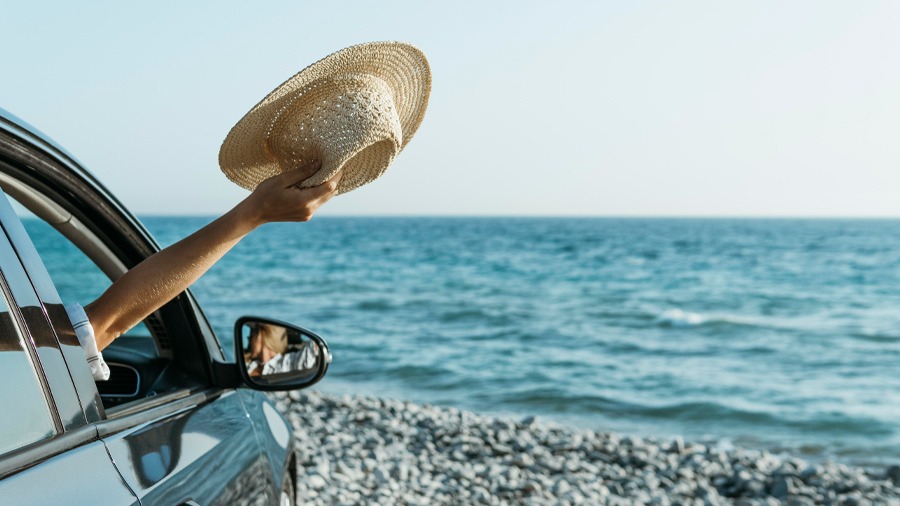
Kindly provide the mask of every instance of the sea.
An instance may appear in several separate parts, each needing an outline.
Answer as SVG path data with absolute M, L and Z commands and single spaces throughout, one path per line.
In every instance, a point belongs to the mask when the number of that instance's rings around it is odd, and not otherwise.
M 661 439 L 677 436 L 724 448 L 735 446 L 763 449 L 816 461 L 828 460 L 874 467 L 900 463 L 900 220 L 814 219 L 753 219 L 318 217 L 305 224 L 268 224 L 250 234 L 191 288 L 229 354 L 233 355 L 233 323 L 243 314 L 273 317 L 311 329 L 327 340 L 335 359 L 326 378 L 314 388 L 333 393 L 384 396 L 517 418 L 532 415 L 548 422 Z M 163 247 L 181 239 L 213 219 L 193 217 L 145 217 L 142 221 Z M 63 288 L 85 283 L 84 277 L 71 269 L 52 268 L 53 258 L 44 255 L 56 283 Z M 46 228 L 25 220 L 37 244 Z M 98 295 L 108 282 L 98 278 L 93 291 Z

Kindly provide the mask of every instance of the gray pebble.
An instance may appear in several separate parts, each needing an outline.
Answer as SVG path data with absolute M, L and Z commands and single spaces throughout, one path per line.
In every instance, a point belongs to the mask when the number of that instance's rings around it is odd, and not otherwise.
M 900 465 L 893 465 L 888 467 L 885 474 L 887 478 L 891 480 L 894 485 L 900 486 Z
M 377 468 L 373 474 L 376 480 L 381 484 L 386 484 L 391 482 L 390 477 L 386 471 L 381 468 Z
M 306 478 L 306 483 L 311 489 L 316 490 L 320 490 L 326 487 L 327 483 L 325 479 L 321 476 L 317 475 L 313 475 Z
M 796 492 L 797 487 L 795 485 L 791 477 L 782 475 L 774 477 L 770 490 L 770 494 L 774 497 L 782 500 Z

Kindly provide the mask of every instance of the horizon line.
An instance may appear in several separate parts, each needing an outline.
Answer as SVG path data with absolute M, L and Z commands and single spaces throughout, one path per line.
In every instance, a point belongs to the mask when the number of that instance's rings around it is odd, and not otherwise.
M 899 220 L 900 215 L 636 215 L 575 215 L 546 215 L 536 214 L 530 215 L 520 214 L 367 214 L 326 214 L 312 218 L 316 220 L 342 218 L 367 219 L 436 218 L 453 219 L 662 219 L 685 220 L 695 219 L 724 220 L 732 219 L 757 220 Z M 139 218 L 214 218 L 222 215 L 219 214 L 187 213 L 182 214 L 174 213 L 132 213 Z

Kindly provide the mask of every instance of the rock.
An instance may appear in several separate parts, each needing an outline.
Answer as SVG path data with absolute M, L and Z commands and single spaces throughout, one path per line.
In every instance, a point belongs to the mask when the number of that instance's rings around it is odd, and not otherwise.
M 498 455 L 507 455 L 513 452 L 512 448 L 504 444 L 496 443 L 492 445 L 493 452 Z
M 476 475 L 473 469 L 469 467 L 462 467 L 454 471 L 453 476 L 460 480 L 475 481 Z
M 803 496 L 793 496 L 789 497 L 785 503 L 786 506 L 815 506 L 815 502 L 811 498 Z
M 374 475 L 375 479 L 381 484 L 386 484 L 391 482 L 390 475 L 381 468 L 375 469 Z
M 482 487 L 477 487 L 472 490 L 472 498 L 475 503 L 482 504 L 487 504 L 491 502 L 491 494 L 487 490 Z
M 522 492 L 528 495 L 536 494 L 540 494 L 542 490 L 542 485 L 538 482 L 530 482 L 525 484 L 522 488 Z
M 536 465 L 540 466 L 548 471 L 553 474 L 557 474 L 562 472 L 564 464 L 564 459 L 552 457 L 547 456 L 540 459 L 541 460 L 536 461 Z
M 331 472 L 331 463 L 327 460 L 322 460 L 317 463 L 315 471 L 322 476 L 330 476 Z
M 684 440 L 680 436 L 676 436 L 669 445 L 668 450 L 670 452 L 678 454 L 683 454 L 685 450 Z
M 781 500 L 796 492 L 796 487 L 791 477 L 781 475 L 774 478 L 769 490 L 770 495 Z
M 896 465 L 890 465 L 886 470 L 885 474 L 886 478 L 890 480 L 895 486 L 900 486 L 900 466 Z
M 757 498 L 762 497 L 766 494 L 766 488 L 765 484 L 761 481 L 756 479 L 752 479 L 747 481 L 743 484 L 744 495 Z
M 365 458 L 362 462 L 362 469 L 367 472 L 372 472 L 379 466 L 376 460 L 372 458 Z
M 528 468 L 534 465 L 535 461 L 530 455 L 526 454 L 519 454 L 514 456 L 510 463 L 515 466 L 522 468 Z
M 306 483 L 309 488 L 313 490 L 320 490 L 326 487 L 327 483 L 325 479 L 321 476 L 317 475 L 313 475 L 306 478 Z
M 555 495 L 559 496 L 565 494 L 571 490 L 571 486 L 567 481 L 563 480 L 558 480 L 554 485 L 552 490 Z
M 798 477 L 804 481 L 806 481 L 812 477 L 816 476 L 819 472 L 818 467 L 811 465 L 807 465 L 800 473 Z

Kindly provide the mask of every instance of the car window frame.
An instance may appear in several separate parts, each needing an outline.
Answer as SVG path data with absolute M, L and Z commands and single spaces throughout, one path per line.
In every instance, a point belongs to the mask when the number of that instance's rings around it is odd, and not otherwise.
M 67 153 L 10 121 L 0 113 L 0 172 L 51 200 L 93 231 L 124 266 L 132 267 L 160 248 L 143 226 L 94 178 Z M 179 336 L 182 355 L 181 361 L 195 368 L 192 373 L 197 381 L 195 387 L 150 399 L 134 401 L 114 415 L 133 419 L 142 410 L 158 412 L 167 398 L 173 406 L 183 406 L 186 397 L 191 397 L 216 385 L 215 364 L 224 361 L 224 352 L 209 323 L 190 292 L 186 291 L 160 310 L 167 318 L 167 325 L 174 325 L 171 334 Z M 71 327 L 54 286 L 21 222 L 6 202 L 10 211 L 0 218 L 13 231 L 9 241 L 27 251 L 21 258 L 33 260 L 25 269 L 37 280 L 34 289 L 62 338 L 66 338 Z M 80 397 L 91 399 L 85 411 L 89 422 L 101 423 L 108 419 L 88 368 L 77 367 L 70 370 Z M 77 345 L 73 333 L 70 339 Z M 205 398 L 213 394 L 206 391 Z M 121 423 L 111 424 L 121 428 Z

